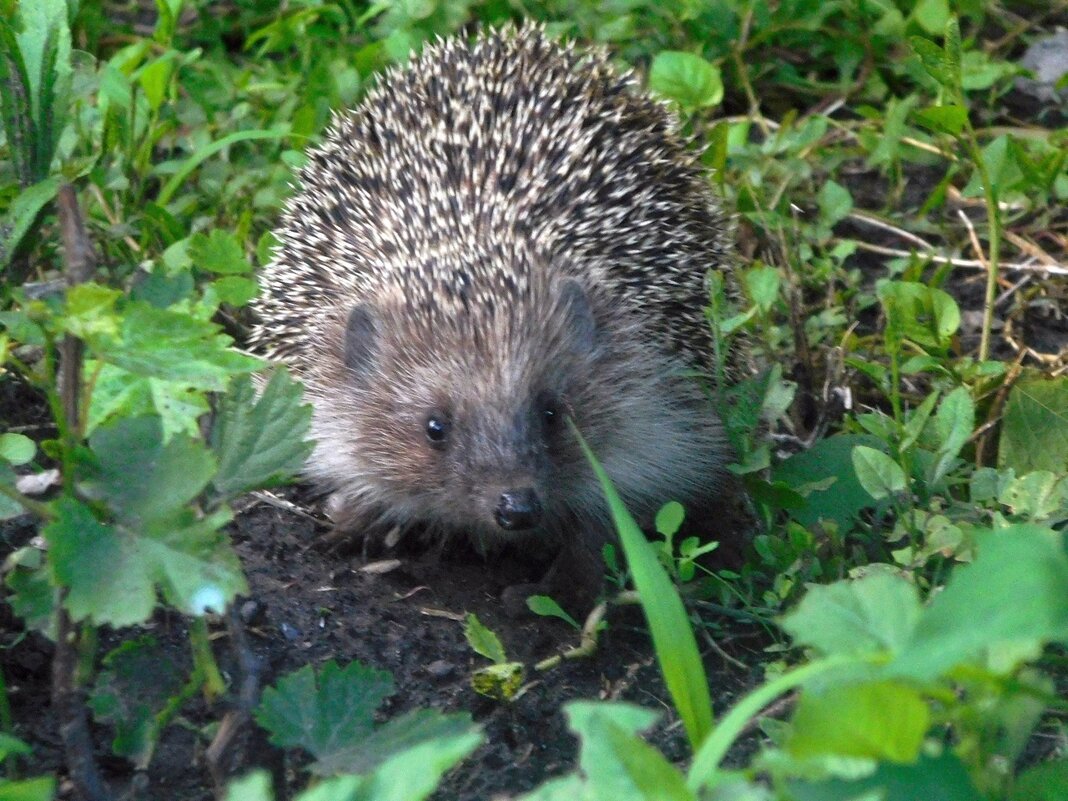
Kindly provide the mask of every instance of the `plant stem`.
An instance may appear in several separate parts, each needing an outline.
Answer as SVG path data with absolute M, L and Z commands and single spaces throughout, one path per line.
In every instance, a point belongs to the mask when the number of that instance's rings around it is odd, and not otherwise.
M 198 616 L 191 619 L 190 630 L 190 639 L 195 669 L 203 678 L 203 688 L 206 699 L 211 701 L 225 693 L 226 685 L 219 670 L 211 647 L 206 619 L 202 616 Z
M 983 312 L 983 319 L 978 357 L 980 361 L 988 360 L 990 349 L 990 342 L 999 271 L 1001 232 L 1001 220 L 996 189 L 992 184 L 974 129 L 969 120 L 966 124 L 969 149 L 982 183 L 988 218 L 988 235 L 989 247 L 987 257 L 987 278 Z

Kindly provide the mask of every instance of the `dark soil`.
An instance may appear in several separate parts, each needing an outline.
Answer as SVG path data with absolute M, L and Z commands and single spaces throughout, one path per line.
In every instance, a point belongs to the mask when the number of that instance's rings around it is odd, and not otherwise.
M 632 608 L 614 608 L 595 656 L 568 662 L 543 674 L 528 673 L 526 688 L 511 702 L 496 702 L 475 693 L 470 686 L 471 671 L 488 663 L 473 652 L 463 636 L 462 616 L 471 611 L 500 636 L 510 657 L 530 665 L 577 644 L 579 635 L 567 624 L 556 619 L 512 616 L 500 598 L 507 587 L 536 580 L 545 567 L 528 553 L 503 553 L 484 558 L 459 544 L 415 551 L 387 573 L 376 574 L 361 557 L 337 556 L 319 547 L 324 531 L 310 518 L 258 501 L 238 517 L 232 529 L 233 541 L 243 560 L 251 591 L 238 605 L 252 652 L 264 662 L 263 684 L 309 663 L 360 661 L 393 674 L 397 690 L 380 711 L 384 719 L 417 707 L 469 712 L 484 729 L 487 742 L 448 776 L 435 799 L 485 799 L 526 791 L 574 766 L 578 743 L 568 731 L 561 705 L 576 699 L 626 700 L 662 711 L 662 722 L 648 738 L 672 760 L 684 760 L 688 751 L 682 729 L 673 712 L 639 614 Z M 110 755 L 110 728 L 96 725 L 97 758 L 117 793 L 138 784 L 143 798 L 201 801 L 215 798 L 204 752 L 228 705 L 209 707 L 198 699 L 168 729 L 145 776 L 135 777 L 129 763 Z M 19 636 L 20 626 L 4 607 L 2 661 L 18 735 L 34 747 L 32 772 L 65 773 L 61 745 L 48 702 L 52 644 L 41 635 Z M 718 712 L 760 680 L 761 669 L 735 667 L 713 652 L 705 659 Z M 167 653 L 187 670 L 190 655 L 184 618 L 162 612 L 149 627 L 166 645 Z M 225 765 L 231 775 L 282 760 L 257 738 L 240 737 Z M 753 631 L 735 628 L 721 644 L 747 664 L 758 664 L 762 643 Z M 237 687 L 242 677 L 226 627 L 219 623 L 214 647 L 227 678 Z M 303 786 L 307 777 L 292 763 L 282 766 L 293 791 Z M 104 637 L 104 648 L 120 641 L 113 635 Z M 73 798 L 68 786 L 59 798 Z

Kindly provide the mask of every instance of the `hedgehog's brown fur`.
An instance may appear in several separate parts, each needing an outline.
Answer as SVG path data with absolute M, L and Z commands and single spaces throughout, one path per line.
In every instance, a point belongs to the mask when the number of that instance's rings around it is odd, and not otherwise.
M 560 535 L 586 528 L 607 533 L 608 519 L 600 488 L 562 417 L 570 415 L 635 513 L 647 515 L 669 498 L 712 510 L 726 450 L 722 428 L 700 386 L 684 373 L 710 352 L 706 271 L 728 266 L 727 224 L 697 163 L 677 133 L 674 115 L 610 66 L 605 58 L 550 41 L 538 28 L 485 33 L 472 44 L 455 38 L 431 45 L 405 69 L 387 73 L 357 109 L 339 116 L 301 173 L 301 189 L 286 208 L 274 260 L 265 271 L 253 344 L 291 365 L 306 382 L 317 443 L 308 474 L 336 494 L 351 528 L 423 525 L 498 539 L 501 501 L 516 486 L 533 492 L 542 507 L 533 532 Z M 450 426 L 445 442 L 432 447 L 426 429 L 431 416 Z

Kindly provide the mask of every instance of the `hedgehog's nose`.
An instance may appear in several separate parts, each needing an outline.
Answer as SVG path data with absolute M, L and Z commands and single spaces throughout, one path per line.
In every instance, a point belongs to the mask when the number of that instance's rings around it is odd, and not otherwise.
M 537 525 L 541 518 L 542 508 L 540 501 L 534 489 L 530 488 L 508 489 L 501 494 L 494 514 L 495 520 L 501 528 L 509 531 L 530 529 Z

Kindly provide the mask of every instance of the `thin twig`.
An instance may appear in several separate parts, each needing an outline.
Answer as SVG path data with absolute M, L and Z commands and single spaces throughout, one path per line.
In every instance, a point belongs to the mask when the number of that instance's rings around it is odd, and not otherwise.
M 934 252 L 914 251 L 908 251 L 884 247 L 859 240 L 850 240 L 855 242 L 858 248 L 878 254 L 899 258 L 908 258 L 916 256 L 938 263 L 974 269 L 985 269 L 984 263 L 978 260 L 949 257 Z M 1068 267 L 1057 264 L 1040 264 L 1032 262 L 1018 263 L 1010 263 L 1000 262 L 999 270 L 1019 271 L 1055 275 L 1068 275 Z

